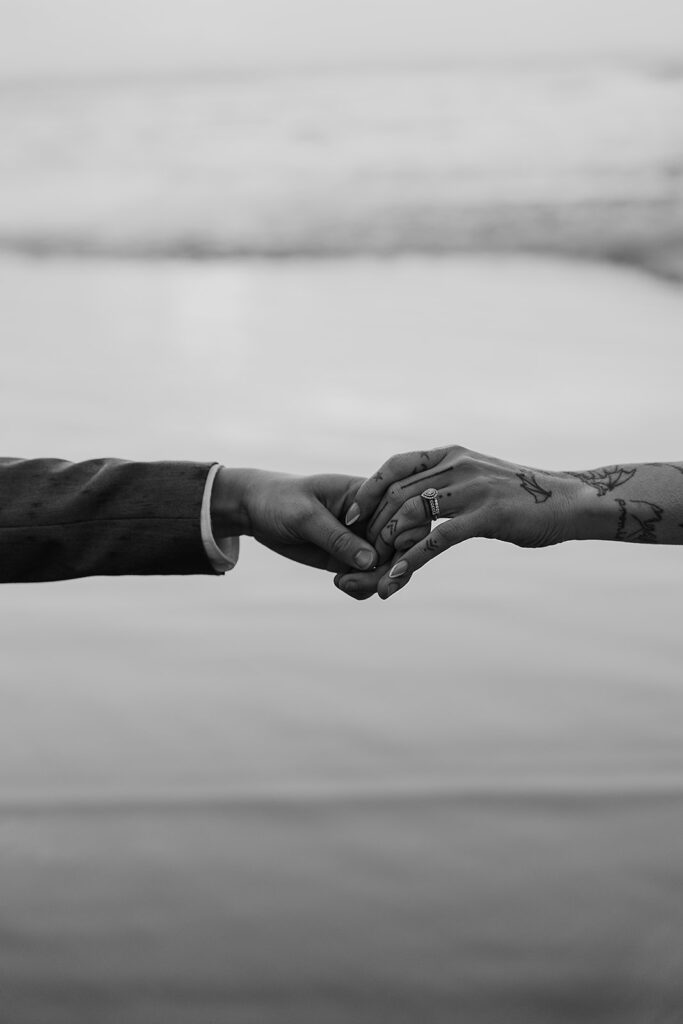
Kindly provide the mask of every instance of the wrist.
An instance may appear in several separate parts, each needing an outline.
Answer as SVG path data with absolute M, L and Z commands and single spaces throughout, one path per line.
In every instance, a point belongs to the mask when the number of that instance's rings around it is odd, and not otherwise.
M 572 489 L 571 538 L 578 540 L 602 540 L 614 538 L 616 518 L 614 502 L 606 496 L 599 496 L 595 488 L 587 484 L 577 473 L 566 474 L 573 479 Z
M 234 537 L 252 534 L 251 523 L 248 508 L 248 492 L 253 471 L 248 469 L 234 469 L 221 466 L 214 481 L 210 506 L 212 530 L 217 537 Z

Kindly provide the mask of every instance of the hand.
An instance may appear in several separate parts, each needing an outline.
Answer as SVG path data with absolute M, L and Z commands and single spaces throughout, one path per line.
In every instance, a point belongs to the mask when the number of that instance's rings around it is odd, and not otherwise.
M 404 586 L 416 570 L 450 547 L 472 537 L 494 538 L 526 547 L 539 547 L 558 543 L 574 537 L 573 509 L 576 495 L 586 486 L 572 473 L 548 473 L 483 455 L 458 446 L 450 446 L 426 452 L 397 455 L 388 460 L 373 477 L 362 483 L 345 521 L 364 525 L 367 539 L 376 547 L 379 567 L 371 573 L 340 574 L 335 581 L 337 586 L 357 599 L 364 599 L 376 591 L 383 600 Z M 428 487 L 437 488 L 441 517 L 449 520 L 430 531 L 431 521 L 420 494 Z
M 333 474 L 298 476 L 251 469 L 227 469 L 222 467 L 218 472 L 212 494 L 211 513 L 214 532 L 220 536 L 250 535 L 276 553 L 310 566 L 335 572 L 352 568 L 368 569 L 377 564 L 377 554 L 370 544 L 343 525 L 344 515 L 362 483 L 362 478 Z

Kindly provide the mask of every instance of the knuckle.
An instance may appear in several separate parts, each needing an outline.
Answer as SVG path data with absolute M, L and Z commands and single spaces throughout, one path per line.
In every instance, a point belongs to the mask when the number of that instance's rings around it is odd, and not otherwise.
M 459 472 L 464 473 L 471 474 L 475 473 L 478 468 L 478 462 L 473 453 L 465 449 L 462 454 L 458 457 L 456 464 Z
M 397 541 L 395 546 L 397 551 L 404 552 L 409 550 L 422 540 L 423 540 L 425 536 L 424 532 L 413 532 L 403 534 Z
M 342 554 L 348 551 L 351 541 L 351 536 L 342 530 L 337 530 L 332 532 L 329 539 L 330 549 L 333 554 Z
M 314 522 L 317 517 L 317 511 L 313 504 L 309 502 L 307 502 L 295 511 L 297 520 L 300 524 L 309 524 Z
M 403 464 L 407 457 L 407 453 L 398 453 L 393 455 L 387 460 L 386 465 L 387 469 L 396 469 L 400 468 Z
M 422 545 L 423 550 L 431 555 L 437 554 L 446 550 L 457 542 L 460 532 L 460 527 L 457 520 L 451 519 L 432 530 L 430 534 L 426 537 Z
M 388 545 L 392 546 L 399 531 L 399 525 L 398 520 L 395 516 L 384 526 L 380 533 L 381 539 Z
M 428 558 L 442 550 L 442 545 L 440 540 L 440 536 L 435 530 L 427 537 L 426 537 L 420 546 L 420 552 L 422 556 Z

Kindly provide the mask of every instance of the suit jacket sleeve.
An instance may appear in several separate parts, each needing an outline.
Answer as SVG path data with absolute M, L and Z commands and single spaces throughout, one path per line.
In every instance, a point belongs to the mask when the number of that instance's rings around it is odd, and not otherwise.
M 204 488 L 211 464 L 187 462 L 133 462 L 116 459 L 96 459 L 75 464 L 57 459 L 22 459 L 0 458 L 0 582 L 36 582 L 96 575 L 149 574 L 189 574 L 214 572 L 205 551 L 201 534 L 201 511 Z

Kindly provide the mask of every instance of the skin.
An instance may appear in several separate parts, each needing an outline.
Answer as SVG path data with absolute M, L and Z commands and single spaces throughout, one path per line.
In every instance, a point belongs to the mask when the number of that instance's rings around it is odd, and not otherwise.
M 385 600 L 407 585 L 415 572 L 449 548 L 473 537 L 493 538 L 524 547 L 541 547 L 579 539 L 618 540 L 635 543 L 683 544 L 683 462 L 622 464 L 585 471 L 546 471 L 490 457 L 456 445 L 393 456 L 359 488 L 353 503 L 347 510 L 345 522 L 361 529 L 377 551 L 379 565 L 371 571 L 337 574 L 336 587 L 359 601 L 378 593 Z M 429 487 L 437 488 L 442 523 L 433 528 L 420 493 Z
M 377 564 L 377 554 L 371 543 L 344 525 L 344 512 L 352 502 L 362 484 L 362 478 L 333 474 L 297 476 L 254 469 L 235 469 L 221 468 L 217 474 L 212 493 L 211 514 L 214 532 L 220 537 L 246 535 L 251 536 L 278 554 L 309 566 L 337 573 L 350 568 L 368 568 Z

